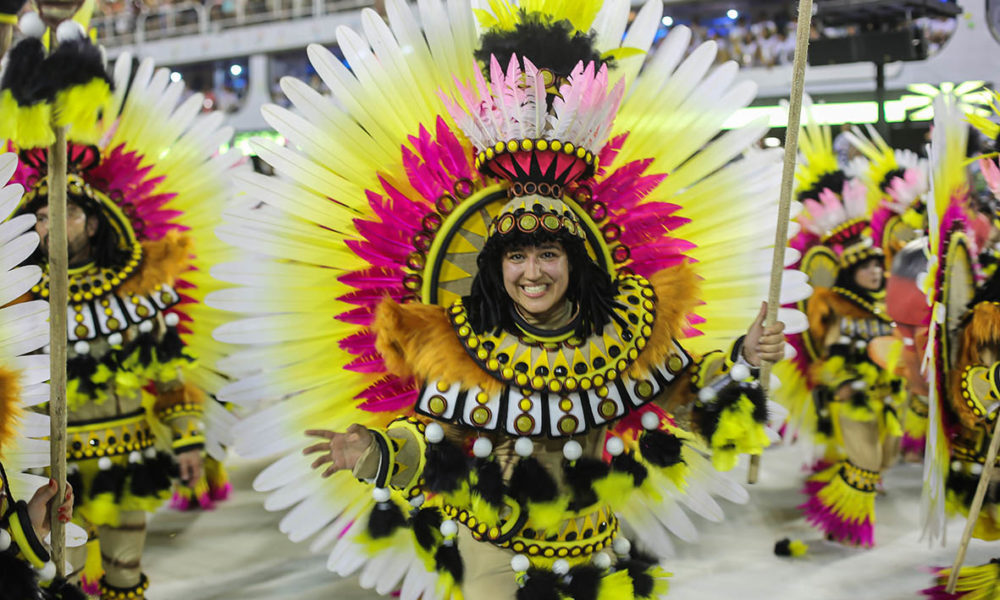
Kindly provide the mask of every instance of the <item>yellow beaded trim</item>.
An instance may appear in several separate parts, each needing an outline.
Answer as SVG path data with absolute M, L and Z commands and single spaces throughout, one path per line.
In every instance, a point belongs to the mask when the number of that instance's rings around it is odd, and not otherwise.
M 104 600 L 140 600 L 145 598 L 145 593 L 149 587 L 149 582 L 144 574 L 142 579 L 138 585 L 132 588 L 126 589 L 113 588 L 107 585 L 102 578 L 100 585 L 101 598 Z
M 845 461 L 839 472 L 840 477 L 850 486 L 855 489 L 864 492 L 874 492 L 878 483 L 881 479 L 880 472 L 868 470 L 859 467 L 853 464 L 849 461 Z
M 162 419 L 168 419 L 174 417 L 186 415 L 193 415 L 197 416 L 202 414 L 203 410 L 200 404 L 187 403 L 172 405 L 157 411 L 157 416 Z
M 140 414 L 130 417 L 84 425 L 76 425 L 70 424 L 67 428 L 67 458 L 73 460 L 83 460 L 124 455 L 134 451 L 141 451 L 155 444 L 155 437 L 144 414 Z
M 498 141 L 493 147 L 480 151 L 476 155 L 474 163 L 476 169 L 480 170 L 486 163 L 505 153 L 524 152 L 529 152 L 534 150 L 560 152 L 567 155 L 574 155 L 586 163 L 597 168 L 598 158 L 590 151 L 585 148 L 576 146 L 570 142 L 564 142 L 559 140 L 537 139 L 526 138 L 518 140 Z
M 831 290 L 847 298 L 867 311 L 883 322 L 892 323 L 892 320 L 885 314 L 881 307 L 877 306 L 863 298 L 851 290 L 837 286 L 833 286 Z
M 972 411 L 975 416 L 982 417 L 986 415 L 986 409 L 980 400 L 975 395 L 972 388 L 971 381 L 973 374 L 973 370 L 977 367 L 974 365 L 969 365 L 963 370 L 961 380 L 961 395 L 964 402 Z M 993 383 L 991 380 L 991 389 Z

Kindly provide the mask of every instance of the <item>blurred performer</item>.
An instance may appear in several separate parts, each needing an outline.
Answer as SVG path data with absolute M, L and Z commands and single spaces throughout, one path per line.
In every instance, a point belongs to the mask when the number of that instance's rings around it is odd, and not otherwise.
M 80 27 L 77 39 L 65 40 L 47 58 L 40 40 L 29 37 L 12 49 L 0 90 L 0 99 L 15 113 L 13 121 L 0 121 L 0 131 L 23 158 L 13 178 L 27 188 L 20 211 L 36 217 L 40 246 L 28 261 L 42 267 L 42 278 L 23 299 L 46 299 L 49 293 L 47 152 L 52 127 L 38 115 L 58 114 L 68 129 L 67 228 L 69 268 L 67 430 L 68 477 L 76 491 L 76 518 L 95 535 L 81 578 L 86 589 L 105 598 L 142 598 L 149 584 L 140 565 L 146 530 L 146 515 L 170 495 L 172 473 L 192 487 L 202 478 L 203 420 L 204 394 L 194 356 L 210 367 L 219 346 L 199 337 L 198 319 L 217 322 L 198 301 L 206 291 L 204 283 L 213 255 L 212 230 L 229 195 L 224 173 L 235 159 L 212 154 L 231 134 L 214 116 L 194 120 L 197 97 L 176 106 L 183 84 L 169 85 L 167 71 L 153 72 L 152 62 L 141 63 L 133 74 L 130 56 L 120 58 L 113 78 L 105 70 L 100 51 L 86 40 Z
M 714 472 L 734 467 L 739 454 L 758 453 L 767 445 L 765 397 L 752 375 L 761 361 L 783 357 L 782 323 L 763 327 L 769 240 L 776 222 L 777 152 L 743 152 L 765 132 L 763 122 L 714 139 L 735 106 L 750 99 L 733 80 L 735 64 L 708 76 L 715 44 L 703 45 L 681 64 L 691 33 L 676 27 L 648 62 L 657 68 L 637 76 L 663 11 L 659 0 L 646 3 L 622 41 L 629 6 L 594 2 L 548 3 L 544 15 L 501 0 L 478 14 L 485 32 L 480 39 L 468 4 L 431 1 L 420 33 L 405 1 L 388 0 L 388 26 L 369 10 L 362 16 L 378 56 L 352 62 L 353 76 L 323 48 L 310 47 L 310 58 L 339 101 L 336 105 L 293 79 L 281 82 L 297 108 L 307 108 L 312 141 L 299 152 L 268 145 L 265 154 L 281 178 L 246 177 L 270 219 L 233 219 L 221 230 L 242 247 L 268 256 L 232 295 L 212 295 L 210 301 L 235 308 L 283 281 L 295 287 L 274 300 L 279 316 L 262 299 L 249 319 L 218 329 L 219 339 L 246 342 L 255 369 L 222 392 L 223 400 L 246 402 L 284 393 L 291 397 L 242 422 L 237 451 L 288 453 L 256 480 L 257 489 L 277 489 L 274 506 L 297 504 L 284 522 L 293 540 L 318 533 L 317 547 L 332 546 L 328 566 L 343 576 L 360 571 L 360 585 L 405 598 L 659 598 L 667 589 L 659 561 L 670 554 L 674 532 L 690 539 L 694 527 L 684 510 L 722 517 L 712 493 L 737 490 Z M 296 113 L 269 109 L 282 135 L 298 129 Z M 367 48 L 368 42 L 344 29 L 343 41 Z M 706 110 L 705 101 L 731 96 L 731 100 Z M 363 106 L 392 106 L 376 114 Z

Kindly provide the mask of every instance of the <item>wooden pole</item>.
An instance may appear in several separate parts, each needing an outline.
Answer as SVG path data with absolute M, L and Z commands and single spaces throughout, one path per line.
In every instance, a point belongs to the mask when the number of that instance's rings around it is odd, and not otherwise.
M 4 57 L 12 42 L 14 25 L 7 23 L 0 22 L 0 58 Z M 1 19 L 4 15 L 0 15 Z
M 66 399 L 68 271 L 68 260 L 66 218 L 67 168 L 67 146 L 65 129 L 53 125 L 56 138 L 48 153 L 49 262 L 50 344 L 50 398 L 49 405 L 51 425 L 50 443 L 51 447 L 51 476 L 58 484 L 56 500 L 52 502 L 51 517 L 51 555 L 59 577 L 64 576 L 65 557 L 65 525 L 59 520 L 58 509 L 66 492 L 66 434 L 67 426 Z M 53 27 L 50 31 L 50 49 L 54 49 L 57 44 Z M 74 490 L 79 494 L 83 490 Z
M 777 319 L 788 232 L 795 169 L 806 63 L 812 14 L 812 0 L 799 0 L 792 82 L 789 100 L 789 105 L 784 152 L 784 159 L 779 200 L 778 220 L 775 236 L 768 302 L 768 307 L 765 320 L 765 326 L 773 324 Z M 760 380 L 766 396 L 769 390 L 772 363 L 764 360 L 761 369 Z M 760 455 L 751 456 L 747 482 L 752 484 L 757 482 L 760 463 Z
M 946 589 L 947 594 L 954 594 L 960 569 L 964 561 L 966 552 L 972 536 L 973 530 L 983 503 L 985 495 L 995 470 L 994 466 L 1000 445 L 1000 418 L 998 418 L 993 429 L 992 438 L 972 503 L 969 509 L 966 525 L 962 536 L 957 554 L 950 573 Z

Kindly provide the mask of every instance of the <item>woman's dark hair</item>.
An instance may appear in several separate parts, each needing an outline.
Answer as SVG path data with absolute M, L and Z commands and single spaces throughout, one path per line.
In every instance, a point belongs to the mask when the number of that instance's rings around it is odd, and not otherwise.
M 834 285 L 841 288 L 849 290 L 857 294 L 865 300 L 869 302 L 874 302 L 872 295 L 872 290 L 868 290 L 858 285 L 855 280 L 855 275 L 857 271 L 871 262 L 884 260 L 882 256 L 875 255 L 860 261 L 846 268 L 841 269 L 838 275 Z M 886 281 L 884 273 L 882 281 L 883 290 Z
M 476 333 L 481 334 L 504 330 L 515 334 L 519 333 L 515 319 L 515 307 L 505 288 L 502 273 L 502 261 L 505 253 L 513 249 L 532 247 L 552 242 L 560 242 L 567 255 L 570 273 L 566 297 L 580 310 L 575 335 L 584 338 L 602 330 L 612 319 L 617 287 L 607 272 L 593 261 L 588 254 L 583 240 L 563 230 L 553 233 L 541 230 L 528 234 L 516 230 L 505 235 L 495 234 L 489 238 L 477 258 L 478 271 L 473 281 L 470 294 L 462 299 L 468 312 L 470 325 Z
M 67 197 L 67 203 L 75 204 L 81 208 L 87 216 L 95 218 L 98 224 L 97 230 L 90 240 L 91 250 L 91 258 L 98 267 L 107 268 L 121 267 L 127 263 L 131 256 L 130 248 L 122 248 L 118 233 L 112 225 L 106 213 L 99 206 L 97 202 L 87 197 L 69 193 Z M 48 203 L 48 196 L 37 195 L 21 212 L 34 214 Z M 47 261 L 38 248 L 28 260 L 36 264 L 41 264 Z

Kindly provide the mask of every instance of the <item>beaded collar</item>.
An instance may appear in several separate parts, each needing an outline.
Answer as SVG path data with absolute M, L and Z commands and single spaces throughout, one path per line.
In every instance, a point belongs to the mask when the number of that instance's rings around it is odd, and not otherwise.
M 853 291 L 839 286 L 835 286 L 830 289 L 841 296 L 844 297 L 873 315 L 880 320 L 886 322 L 891 322 L 891 319 L 886 315 L 881 303 L 873 302 Z

